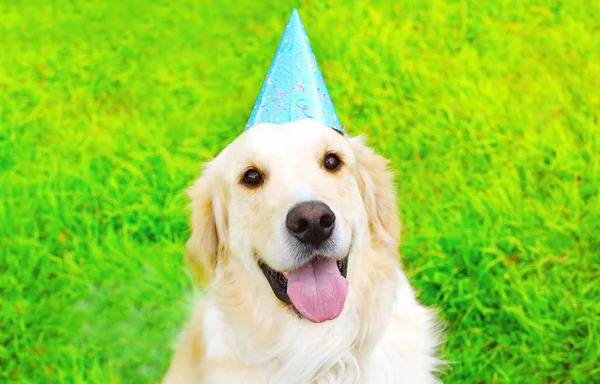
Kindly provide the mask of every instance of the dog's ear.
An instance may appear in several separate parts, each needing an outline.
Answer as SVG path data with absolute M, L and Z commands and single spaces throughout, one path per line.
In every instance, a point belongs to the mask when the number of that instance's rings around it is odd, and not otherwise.
M 389 168 L 389 162 L 384 158 L 376 153 L 367 145 L 363 136 L 359 136 L 349 139 L 357 161 L 357 176 L 359 188 L 368 214 L 370 231 L 383 242 L 397 244 L 400 238 L 401 225 L 397 203 L 397 197 L 393 174 Z
M 226 256 L 225 248 L 227 243 L 227 215 L 224 194 L 215 173 L 211 167 L 212 163 L 207 163 L 201 176 L 187 192 L 191 200 L 191 234 L 186 244 L 186 263 L 194 275 L 201 281 L 205 282 L 220 260 Z

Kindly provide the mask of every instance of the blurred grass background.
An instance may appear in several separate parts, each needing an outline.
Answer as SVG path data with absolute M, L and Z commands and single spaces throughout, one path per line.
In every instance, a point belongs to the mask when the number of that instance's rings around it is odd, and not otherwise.
M 183 245 L 188 233 L 187 201 L 182 192 L 200 172 L 200 165 L 242 132 L 292 7 L 298 7 L 342 121 L 350 134 L 365 133 L 378 152 L 391 159 L 397 174 L 404 225 L 402 252 L 404 265 L 422 301 L 437 308 L 448 327 L 443 355 L 454 363 L 442 378 L 447 383 L 600 383 L 600 283 L 600 201 L 598 195 L 600 172 L 600 3 L 591 1 L 355 1 L 327 0 L 239 2 L 235 1 L 0 1 L 0 381 L 31 383 L 137 383 L 159 381 L 171 355 L 170 344 L 186 317 L 193 288 L 183 266 Z

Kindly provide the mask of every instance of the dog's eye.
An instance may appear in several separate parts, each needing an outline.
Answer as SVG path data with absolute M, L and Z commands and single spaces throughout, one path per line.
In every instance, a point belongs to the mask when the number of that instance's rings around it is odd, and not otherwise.
M 335 170 L 339 168 L 341 164 L 341 162 L 339 158 L 334 154 L 327 154 L 324 159 L 324 166 L 329 170 Z
M 256 170 L 255 169 L 251 169 L 247 171 L 246 171 L 243 177 L 243 182 L 248 185 L 253 186 L 259 185 L 262 181 L 262 177 L 260 173 Z

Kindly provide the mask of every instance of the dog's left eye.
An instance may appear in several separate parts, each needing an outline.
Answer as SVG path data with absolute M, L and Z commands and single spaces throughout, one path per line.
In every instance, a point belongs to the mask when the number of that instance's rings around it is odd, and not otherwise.
M 341 164 L 341 160 L 334 154 L 327 154 L 324 159 L 324 166 L 329 170 L 335 170 L 339 168 Z
M 252 186 L 256 186 L 262 182 L 262 177 L 258 171 L 254 169 L 249 169 L 251 170 L 246 171 L 243 177 L 243 182 L 248 185 Z

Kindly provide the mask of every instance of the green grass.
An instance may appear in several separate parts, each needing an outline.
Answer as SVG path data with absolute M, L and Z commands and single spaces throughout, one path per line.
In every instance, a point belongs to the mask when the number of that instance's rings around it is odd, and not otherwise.
M 139 383 L 159 380 L 171 355 L 170 344 L 184 320 L 194 290 L 183 264 L 183 246 L 188 234 L 187 200 L 182 192 L 200 172 L 200 164 L 214 155 L 242 131 L 292 6 L 298 6 L 342 121 L 351 134 L 366 133 L 369 143 L 394 163 L 404 224 L 402 251 L 404 265 L 422 301 L 437 308 L 447 327 L 444 357 L 455 362 L 442 378 L 449 383 L 599 383 L 600 339 L 600 3 L 591 1 L 372 1 L 237 2 L 231 1 L 5 1 L 0 4 L 0 381 L 59 383 Z

